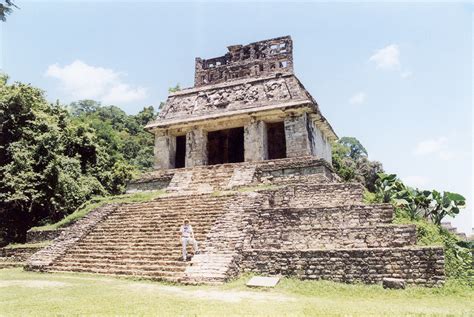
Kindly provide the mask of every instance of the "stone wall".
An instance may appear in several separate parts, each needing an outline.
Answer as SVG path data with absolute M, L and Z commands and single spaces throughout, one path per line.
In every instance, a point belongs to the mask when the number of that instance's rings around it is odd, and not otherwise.
M 420 247 L 416 248 L 388 248 L 366 249 L 333 250 L 281 251 L 257 250 L 244 250 L 241 268 L 243 272 L 253 272 L 258 274 L 294 276 L 304 279 L 323 279 L 344 282 L 380 283 L 384 277 L 404 279 L 407 283 L 429 286 L 441 286 L 444 281 L 444 256 L 442 247 Z
M 283 224 L 289 228 L 309 227 L 313 228 L 330 227 L 344 227 L 367 226 L 372 226 L 391 223 L 393 218 L 393 207 L 389 204 L 374 204 L 370 205 L 352 205 L 332 207 L 308 208 L 280 208 L 262 209 L 258 211 L 254 211 L 257 220 L 254 224 L 257 228 L 271 226 L 275 227 Z
M 316 228 L 306 224 L 296 224 L 274 221 L 268 221 L 253 226 L 253 230 L 249 234 L 246 240 L 246 249 L 285 250 L 331 249 L 397 247 L 407 246 L 416 244 L 416 230 L 414 225 L 400 226 L 402 225 L 388 225 L 349 227 L 334 227 Z
M 26 240 L 29 243 L 35 243 L 50 240 L 52 240 L 59 236 L 62 230 L 62 229 L 43 230 L 39 231 L 35 231 L 30 229 L 27 233 Z
M 244 127 L 244 149 L 245 147 L 244 156 L 245 154 L 244 161 L 249 162 L 261 161 L 267 159 L 267 146 L 266 125 L 264 121 L 255 120 Z
M 4 261 L 6 260 L 14 262 L 21 262 L 25 261 L 32 256 L 35 252 L 39 251 L 43 247 L 18 247 L 16 248 L 0 248 L 0 259 L 1 257 Z
M 207 164 L 207 132 L 201 129 L 197 128 L 192 130 L 187 133 L 186 140 L 186 154 L 185 167 L 191 167 L 198 166 Z
M 360 205 L 361 203 L 364 189 L 362 185 L 357 183 L 329 183 L 327 184 L 297 184 L 293 186 L 288 186 L 274 190 L 268 192 L 268 203 L 270 208 L 297 208 L 320 207 L 325 207 L 352 205 Z
M 332 149 L 331 145 L 329 141 L 312 121 L 308 121 L 308 133 L 311 151 L 311 152 L 315 157 L 325 159 L 327 162 L 332 163 Z
M 310 184 L 313 183 L 324 183 L 336 180 L 336 176 L 332 170 L 332 167 L 327 164 L 327 162 L 312 158 L 307 160 L 303 165 L 303 160 L 286 161 L 288 164 L 278 164 L 278 161 L 273 164 L 258 164 L 255 176 L 255 183 L 272 184 L 286 184 L 298 182 L 302 182 Z
M 155 140 L 154 151 L 155 163 L 154 165 L 155 169 L 165 169 L 174 168 L 175 164 L 175 152 L 176 138 L 170 135 L 166 132 L 162 132 L 155 134 Z
M 228 47 L 229 52 L 223 56 L 207 59 L 196 58 L 195 65 L 195 87 L 210 84 L 223 82 L 241 78 L 260 76 L 279 73 L 293 73 L 292 39 L 288 36 L 252 43 L 244 46 L 240 45 L 233 45 Z
M 308 118 L 307 114 L 302 114 L 304 115 L 290 116 L 286 117 L 284 122 L 285 126 L 286 149 L 287 151 L 286 156 L 290 158 L 290 157 L 294 157 L 305 156 L 311 155 L 308 132 L 307 128 L 308 122 L 307 123 Z

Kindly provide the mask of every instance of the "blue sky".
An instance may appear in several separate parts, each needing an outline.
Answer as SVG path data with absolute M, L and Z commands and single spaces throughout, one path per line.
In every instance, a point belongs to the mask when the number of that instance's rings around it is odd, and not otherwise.
M 79 1 L 15 1 L 21 7 L 2 24 L 0 66 L 13 80 L 28 82 L 45 90 L 49 100 L 67 102 L 87 98 L 99 100 L 106 104 L 116 104 L 129 113 L 135 113 L 147 105 L 157 105 L 167 97 L 167 88 L 179 83 L 184 87 L 192 86 L 195 56 L 206 58 L 224 55 L 227 45 L 247 43 L 290 34 L 294 42 L 294 65 L 296 74 L 313 96 L 339 136 L 355 136 L 366 146 L 371 159 L 380 160 L 387 171 L 397 174 L 411 186 L 459 192 L 467 197 L 469 206 L 453 221 L 462 231 L 469 232 L 474 225 L 472 210 L 473 189 L 472 34 L 472 5 L 465 3 L 389 3 L 231 2 L 167 3 L 148 1 L 143 2 Z

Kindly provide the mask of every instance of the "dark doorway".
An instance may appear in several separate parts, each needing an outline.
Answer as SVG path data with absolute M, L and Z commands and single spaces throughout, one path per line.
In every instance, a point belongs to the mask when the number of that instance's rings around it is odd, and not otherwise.
M 186 136 L 184 135 L 182 136 L 177 136 L 176 139 L 176 145 L 175 164 L 175 168 L 181 168 L 185 167 L 186 146 Z
M 285 133 L 284 122 L 276 122 L 274 123 L 266 123 L 267 127 L 267 137 L 268 155 L 268 159 L 275 159 L 286 158 L 286 144 Z
M 244 160 L 244 128 L 242 127 L 230 129 L 208 132 L 208 141 L 207 145 L 208 153 L 208 164 L 211 165 L 228 163 L 243 162 Z

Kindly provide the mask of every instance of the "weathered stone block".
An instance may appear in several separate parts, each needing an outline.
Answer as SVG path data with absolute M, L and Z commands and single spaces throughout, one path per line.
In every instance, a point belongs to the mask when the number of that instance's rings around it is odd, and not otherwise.
M 406 285 L 405 286 L 405 282 L 403 279 L 391 278 L 383 278 L 382 282 L 383 288 L 396 289 L 405 289 Z M 421 280 L 419 279 L 414 282 L 417 284 L 422 284 L 426 282 L 426 280 Z

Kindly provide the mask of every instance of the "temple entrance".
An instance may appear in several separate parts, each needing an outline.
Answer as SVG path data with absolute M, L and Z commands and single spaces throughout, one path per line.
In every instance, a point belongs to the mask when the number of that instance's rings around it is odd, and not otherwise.
M 185 167 L 186 146 L 186 136 L 184 135 L 182 136 L 177 136 L 176 139 L 176 143 L 175 164 L 175 168 L 181 168 Z
M 244 128 L 242 127 L 217 131 L 208 132 L 208 140 L 207 144 L 208 156 L 208 165 L 242 162 L 244 161 Z
M 274 123 L 266 123 L 267 129 L 267 139 L 268 155 L 268 159 L 275 159 L 286 158 L 286 142 L 285 133 L 284 122 L 276 122 Z

